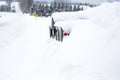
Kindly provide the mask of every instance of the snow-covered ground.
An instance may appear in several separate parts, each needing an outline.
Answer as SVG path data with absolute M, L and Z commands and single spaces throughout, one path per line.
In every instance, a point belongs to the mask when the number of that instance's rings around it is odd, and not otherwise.
M 71 28 L 71 32 L 70 36 L 64 37 L 64 41 L 63 42 L 59 42 L 52 39 L 49 39 L 49 30 L 48 26 L 51 24 L 50 17 L 46 18 L 42 17 L 36 18 L 27 14 L 17 13 L 0 13 L 1 17 L 0 18 L 0 80 L 120 80 L 120 58 L 119 60 L 120 54 L 120 18 L 119 20 L 120 14 L 120 4 L 119 2 L 116 2 L 112 3 L 105 3 L 100 6 L 86 10 L 82 12 L 80 11 L 76 13 L 73 13 L 71 17 L 70 15 L 67 17 L 71 20 L 67 20 L 66 25 L 64 22 L 64 25 Z M 74 14 L 79 14 L 79 13 L 84 15 L 85 19 L 75 19 L 78 17 L 74 17 Z M 61 17 L 67 18 L 66 13 Z M 81 17 L 81 14 L 76 16 Z

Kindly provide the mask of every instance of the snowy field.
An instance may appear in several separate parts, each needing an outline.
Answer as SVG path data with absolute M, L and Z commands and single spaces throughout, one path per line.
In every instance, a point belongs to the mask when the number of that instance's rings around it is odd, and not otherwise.
M 49 27 L 48 27 L 51 23 L 51 18 L 50 17 L 44 18 L 46 17 L 40 17 L 36 18 L 27 14 L 22 14 L 19 9 L 19 6 L 17 9 L 17 13 L 0 13 L 0 68 L 0 80 L 120 80 L 120 22 L 120 2 L 115 2 L 113 3 L 103 3 L 102 5 L 95 8 L 90 8 L 86 10 L 81 12 L 81 11 L 70 13 L 62 13 L 62 15 L 61 20 L 65 20 L 62 18 L 68 19 L 64 25 L 69 28 L 70 27 L 71 28 L 71 32 L 70 36 L 64 37 L 64 38 L 63 42 L 59 42 L 49 38 Z M 12 4 L 17 6 L 18 3 L 14 3 Z M 58 17 L 56 14 L 56 20 L 61 17 Z M 71 14 L 67 16 L 66 15 L 66 14 Z M 63 25 L 59 23 L 59 24 L 56 25 Z

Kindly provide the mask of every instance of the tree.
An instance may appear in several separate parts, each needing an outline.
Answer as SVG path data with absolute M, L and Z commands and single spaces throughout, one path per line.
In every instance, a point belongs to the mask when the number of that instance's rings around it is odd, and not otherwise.
M 29 13 L 30 11 L 30 9 L 33 3 L 33 0 L 19 0 L 20 3 L 20 7 L 23 13 Z
M 7 10 L 8 12 L 11 11 L 11 4 L 12 0 L 6 0 L 6 1 L 8 5 Z

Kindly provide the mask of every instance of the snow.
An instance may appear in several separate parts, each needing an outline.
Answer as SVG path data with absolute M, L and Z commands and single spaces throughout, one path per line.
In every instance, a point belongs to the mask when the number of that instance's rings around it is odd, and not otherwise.
M 57 12 L 52 14 L 52 18 L 53 17 L 55 22 L 62 21 L 70 21 L 74 19 L 75 20 L 86 19 L 87 18 L 85 14 L 84 16 L 84 12 L 82 11 L 78 12 Z
M 64 37 L 64 38 L 63 42 L 59 42 L 53 39 L 49 39 L 49 26 L 51 23 L 51 19 L 50 17 L 44 18 L 46 17 L 41 17 L 35 18 L 37 17 L 30 16 L 27 14 L 23 14 L 19 11 L 19 7 L 17 13 L 0 13 L 1 17 L 0 18 L 0 80 L 120 80 L 120 58 L 119 60 L 120 54 L 120 22 L 119 24 L 120 18 L 119 20 L 120 14 L 120 4 L 119 2 L 115 2 L 113 3 L 105 3 L 95 8 L 91 8 L 86 10 L 82 12 L 81 11 L 69 13 L 70 12 L 66 13 L 65 12 L 61 13 L 56 13 L 54 14 L 57 21 L 56 20 L 56 25 L 60 26 L 64 26 L 64 28 L 70 28 L 71 32 L 70 36 Z M 80 17 L 85 17 L 85 19 L 81 19 Z M 59 16 L 62 15 L 62 17 Z M 70 15 L 65 15 L 68 14 Z
M 120 16 L 119 14 L 120 12 L 119 8 L 120 9 L 118 6 L 120 5 L 120 3 L 116 2 L 113 3 L 115 4 L 111 3 L 105 3 L 103 4 L 99 7 L 93 8 L 95 9 L 88 9 L 90 10 L 86 11 L 86 14 L 89 19 L 97 24 L 98 24 L 104 27 L 117 26 L 119 26 L 119 24 L 118 24 L 120 20 L 119 18 Z M 95 14 L 95 16 L 92 16 L 91 18 L 91 14 Z M 101 18 L 104 17 L 104 19 Z
M 12 9 L 13 7 L 14 6 L 17 13 L 19 12 L 20 14 L 21 11 L 18 5 L 19 5 L 19 2 L 12 2 L 11 5 Z
M 0 6 L 2 5 L 6 5 L 8 4 L 4 1 L 0 1 Z

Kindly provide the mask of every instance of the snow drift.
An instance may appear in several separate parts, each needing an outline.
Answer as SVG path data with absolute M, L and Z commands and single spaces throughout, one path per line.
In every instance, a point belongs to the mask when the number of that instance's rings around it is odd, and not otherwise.
M 55 22 L 62 21 L 70 21 L 75 20 L 86 19 L 87 18 L 85 14 L 84 16 L 84 12 L 82 11 L 78 12 L 57 12 L 52 14 L 52 16 Z
M 120 78 L 119 76 L 120 72 L 119 68 L 120 66 L 120 59 L 119 61 L 120 53 L 119 55 L 120 51 L 120 25 L 119 20 L 120 22 L 119 15 L 120 15 L 118 10 L 120 9 L 120 4 L 119 2 L 115 2 L 113 3 L 105 3 L 98 7 L 89 9 L 83 12 L 84 15 L 87 16 L 87 20 L 83 20 L 79 19 L 75 20 L 74 17 L 70 24 L 68 25 L 71 25 L 72 29 L 71 35 L 65 39 L 60 48 L 52 58 L 53 61 L 57 61 L 55 62 L 60 64 L 58 65 L 61 66 L 59 72 L 59 79 L 57 80 L 65 80 L 69 79 L 78 80 L 95 80 L 99 79 L 104 80 L 119 80 Z M 76 15 L 76 16 L 81 17 L 80 15 Z M 67 15 L 63 15 L 62 17 L 66 16 Z M 82 12 L 78 12 L 76 13 L 80 13 Z
M 120 7 L 119 9 L 120 3 L 119 2 L 116 2 L 112 3 L 104 3 L 100 6 L 95 8 L 88 9 L 86 12 L 87 18 L 94 22 L 94 23 L 99 25 L 103 27 L 112 27 L 115 26 L 113 27 L 120 26 L 119 21 L 120 21 L 119 16 L 120 18 Z M 92 15 L 94 16 L 91 16 Z

